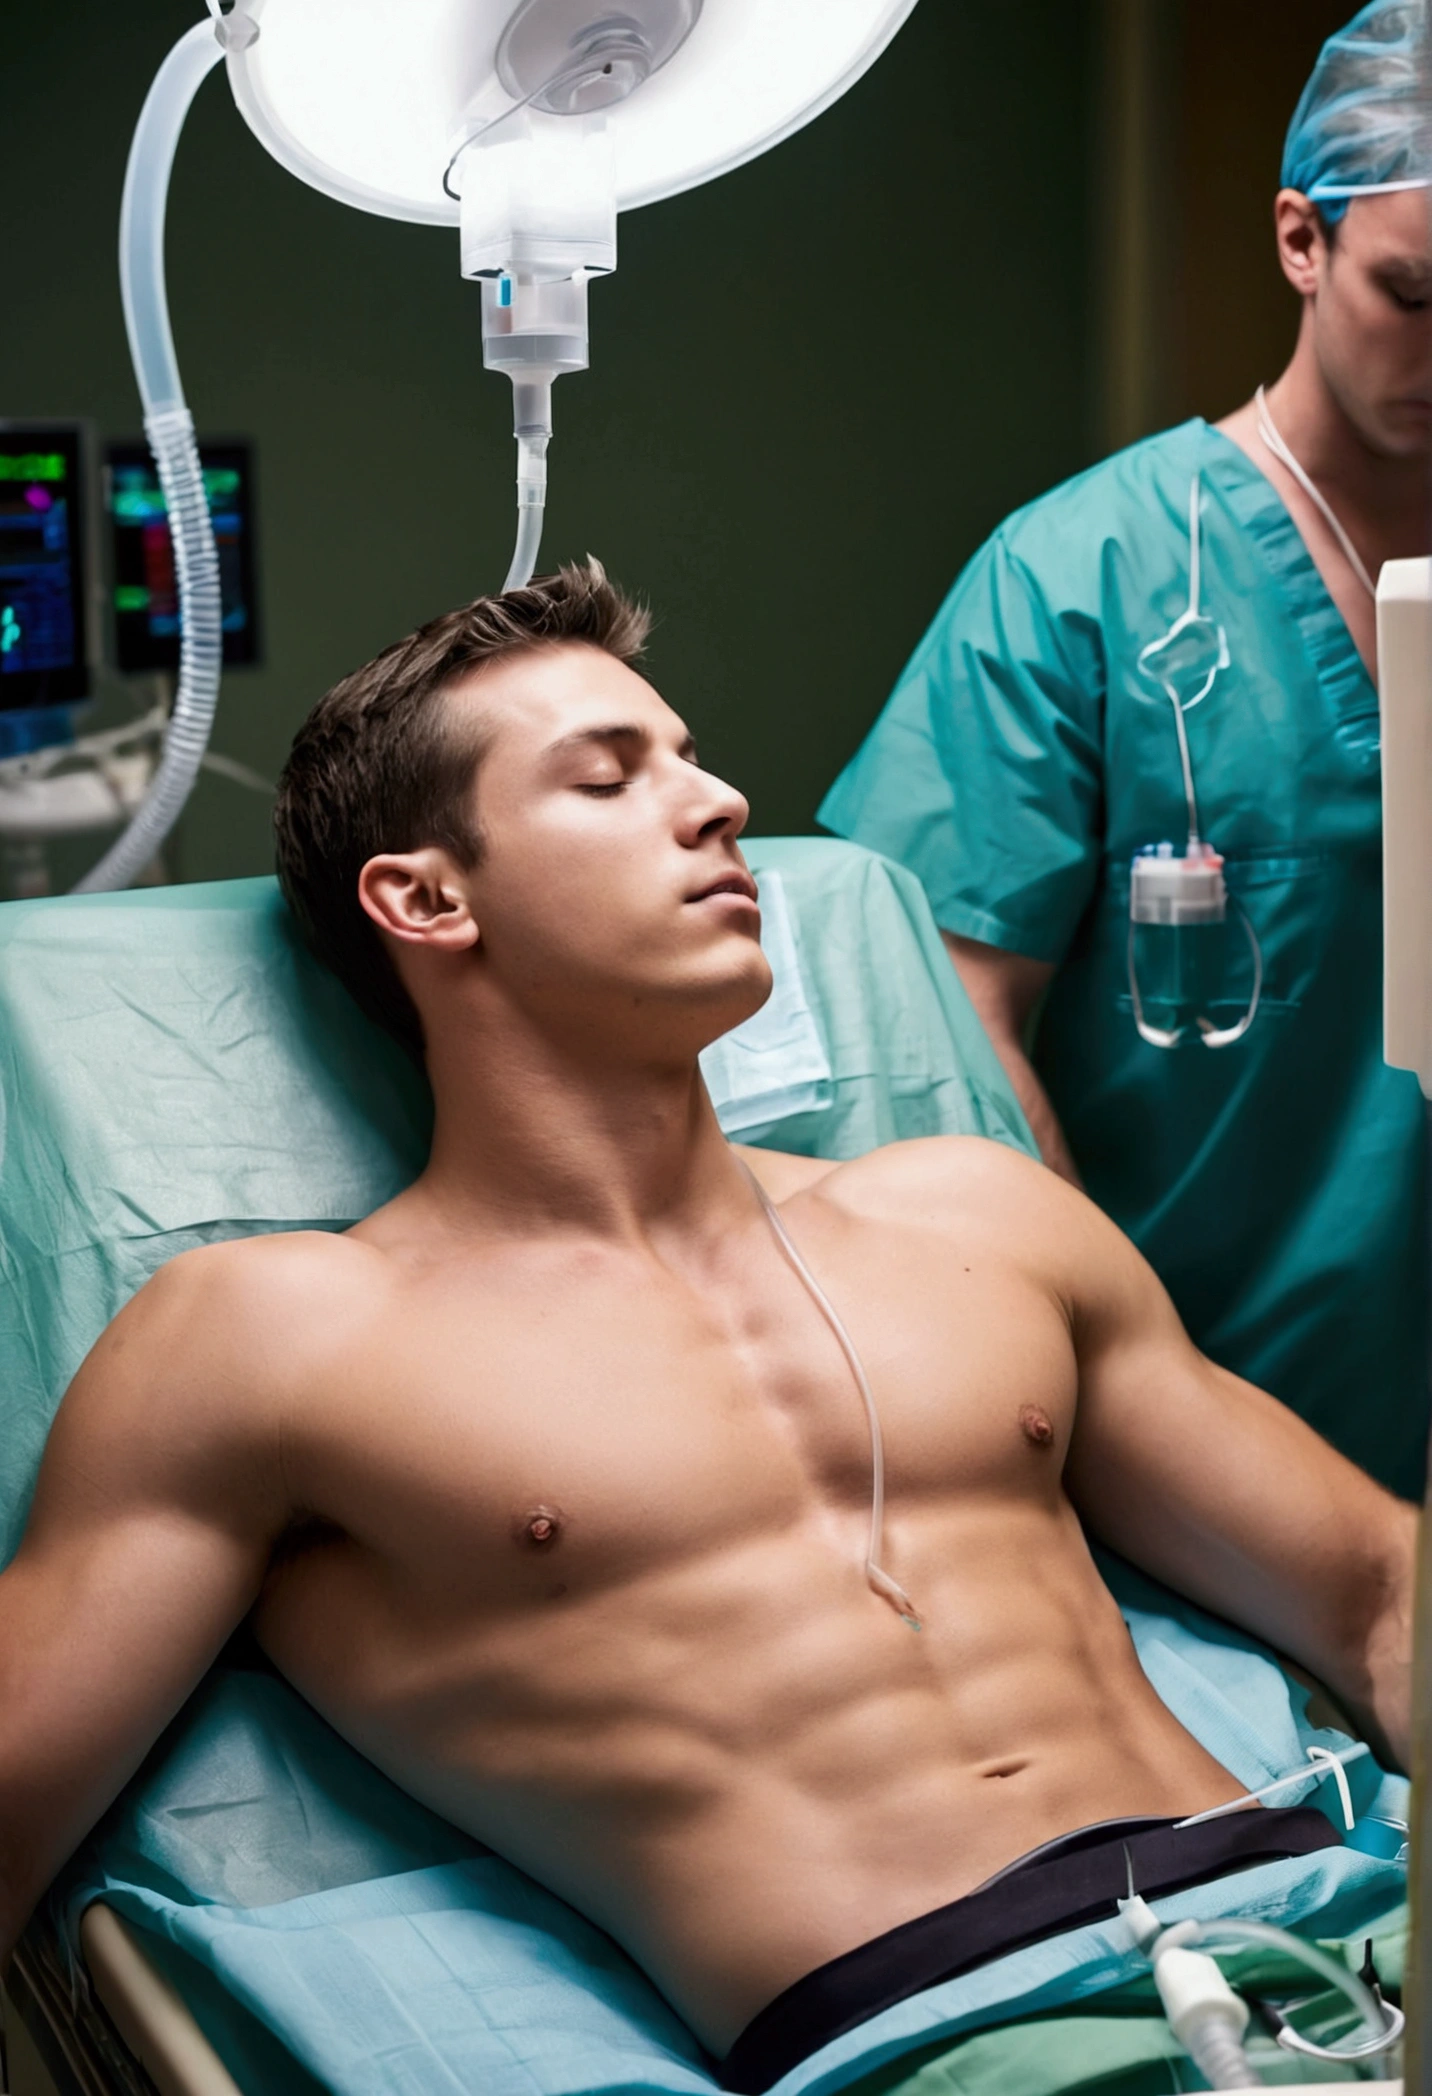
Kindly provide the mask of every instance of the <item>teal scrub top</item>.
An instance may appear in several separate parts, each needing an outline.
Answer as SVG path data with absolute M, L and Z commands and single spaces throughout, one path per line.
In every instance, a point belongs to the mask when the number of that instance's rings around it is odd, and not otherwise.
M 1424 1109 L 1416 1078 L 1383 1063 L 1380 774 L 1377 693 L 1280 497 L 1238 447 L 1198 419 L 1114 456 L 1008 519 L 962 574 L 865 743 L 819 810 L 824 825 L 900 861 L 920 875 L 942 928 L 1058 965 L 1032 1051 L 1091 1194 L 1139 1245 L 1165 1282 L 1194 1340 L 1214 1359 L 1275 1393 L 1362 1466 L 1408 1497 L 1423 1494 L 1428 1403 L 1428 1253 Z M 1187 826 L 1173 709 L 1137 658 L 1189 605 L 1189 495 L 1201 475 L 1202 610 L 1226 630 L 1229 664 L 1185 717 L 1204 836 L 1224 855 L 1227 885 L 1255 927 L 1265 965 L 1261 1005 L 1249 1033 L 1226 1048 L 1148 1046 L 1134 1029 L 1127 969 L 1130 858 L 1165 839 L 1182 852 Z M 1243 1009 L 1253 972 L 1243 931 L 1232 911 L 1228 924 L 1193 940 L 1207 1015 L 1224 1025 Z M 1140 932 L 1139 979 L 1149 1017 L 1163 1021 L 1157 994 L 1173 992 L 1166 933 Z

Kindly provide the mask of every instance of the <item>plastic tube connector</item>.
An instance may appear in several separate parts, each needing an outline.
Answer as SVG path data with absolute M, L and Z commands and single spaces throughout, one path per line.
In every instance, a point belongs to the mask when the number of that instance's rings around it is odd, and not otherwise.
M 1176 1944 L 1155 1947 L 1154 1978 L 1167 2020 L 1182 2045 L 1214 2089 L 1236 2089 L 1260 2086 L 1241 2043 L 1251 2015 L 1248 2006 L 1229 1985 L 1215 1961 L 1207 1954 Z
M 519 507 L 542 507 L 545 502 L 547 483 L 547 450 L 551 435 L 546 431 L 518 432 L 517 490 Z
M 517 502 L 518 506 L 517 534 L 508 573 L 503 586 L 504 593 L 527 586 L 534 573 L 542 535 L 547 481 L 546 452 L 550 436 L 548 432 L 518 432 Z

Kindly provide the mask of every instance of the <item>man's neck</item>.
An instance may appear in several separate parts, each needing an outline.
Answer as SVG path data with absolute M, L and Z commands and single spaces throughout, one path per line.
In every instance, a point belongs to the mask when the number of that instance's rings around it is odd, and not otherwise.
M 643 1062 L 519 1024 L 466 1030 L 428 1062 L 435 1102 L 434 1138 L 428 1166 L 410 1194 L 428 1220 L 465 1232 L 495 1230 L 506 1236 L 564 1232 L 630 1243 L 667 1230 L 708 1235 L 749 1208 L 751 1196 L 743 1174 L 718 1125 L 694 1054 Z

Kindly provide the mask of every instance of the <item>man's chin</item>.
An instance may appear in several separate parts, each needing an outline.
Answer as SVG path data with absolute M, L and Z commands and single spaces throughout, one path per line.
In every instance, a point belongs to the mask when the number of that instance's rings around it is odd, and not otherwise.
M 773 977 L 764 953 L 757 947 L 741 969 L 724 981 L 708 982 L 702 999 L 703 1047 L 742 1025 L 765 1006 L 772 992 Z

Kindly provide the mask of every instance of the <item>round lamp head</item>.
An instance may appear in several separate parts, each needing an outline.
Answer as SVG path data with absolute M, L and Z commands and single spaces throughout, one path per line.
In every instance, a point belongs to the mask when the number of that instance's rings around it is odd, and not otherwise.
M 226 51 L 228 72 L 238 108 L 267 149 L 302 180 L 334 197 L 382 215 L 431 224 L 458 224 L 460 203 L 443 182 L 458 142 L 473 131 L 473 110 L 485 125 L 520 103 L 533 130 L 565 129 L 575 117 L 603 114 L 610 138 L 618 208 L 629 208 L 678 193 L 753 158 L 821 113 L 874 62 L 912 10 L 916 0 L 519 0 L 241 0 L 259 33 Z
M 501 33 L 496 52 L 496 73 L 510 104 L 560 116 L 594 114 L 624 100 L 673 57 L 701 13 L 702 0 L 624 0 L 619 12 L 591 0 L 524 0 Z

